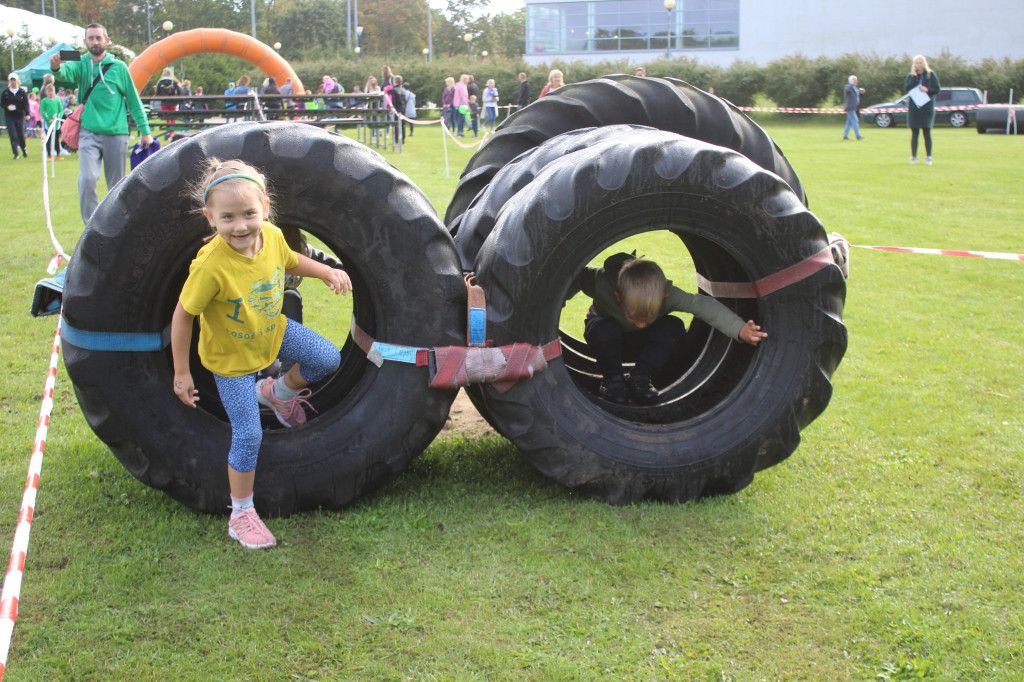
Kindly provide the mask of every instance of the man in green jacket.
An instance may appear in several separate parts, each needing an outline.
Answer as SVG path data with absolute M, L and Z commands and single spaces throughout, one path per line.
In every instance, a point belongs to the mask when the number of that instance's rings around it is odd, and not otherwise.
M 81 217 L 86 224 L 99 204 L 97 187 L 101 166 L 106 180 L 108 191 L 124 177 L 128 153 L 128 125 L 125 108 L 130 112 L 140 132 L 142 146 L 148 147 L 152 141 L 151 132 L 143 106 L 126 65 L 105 51 L 111 42 L 103 25 L 90 23 L 85 32 L 85 43 L 90 58 L 77 61 L 62 62 L 59 53 L 55 53 L 50 60 L 51 70 L 62 80 L 77 83 L 79 101 L 84 103 L 79 140 L 80 173 L 78 183 Z

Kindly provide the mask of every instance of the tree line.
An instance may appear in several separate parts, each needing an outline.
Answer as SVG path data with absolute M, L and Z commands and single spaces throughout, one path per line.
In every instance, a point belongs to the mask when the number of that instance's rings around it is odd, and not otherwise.
M 252 17 L 255 12 L 255 37 L 268 45 L 280 44 L 280 54 L 289 61 L 322 58 L 341 59 L 354 54 L 356 30 L 350 23 L 348 0 L 145 0 L 6 0 L 6 5 L 52 16 L 55 9 L 57 18 L 83 27 L 92 22 L 106 25 L 113 41 L 137 53 L 168 34 L 161 28 L 165 21 L 173 22 L 172 32 L 205 27 L 224 28 L 252 35 Z M 522 55 L 525 35 L 525 9 L 510 15 L 491 15 L 486 12 L 490 0 L 448 0 L 445 10 L 430 9 L 425 0 L 351 0 L 358 13 L 355 19 L 364 30 L 357 40 L 363 54 L 422 55 L 422 49 L 428 47 L 428 20 L 435 56 L 451 56 L 467 53 L 466 33 L 473 35 L 471 51 L 511 57 Z M 15 38 L 16 61 L 22 41 Z

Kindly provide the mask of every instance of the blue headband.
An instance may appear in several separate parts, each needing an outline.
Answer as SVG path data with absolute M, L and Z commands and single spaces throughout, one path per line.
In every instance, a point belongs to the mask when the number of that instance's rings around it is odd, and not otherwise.
M 237 174 L 228 174 L 220 177 L 212 181 L 205 190 L 204 197 L 204 205 L 207 201 L 210 190 L 218 184 L 227 180 L 232 179 L 241 178 L 250 180 L 257 184 L 266 193 L 266 188 L 264 182 L 258 177 L 248 174 Z

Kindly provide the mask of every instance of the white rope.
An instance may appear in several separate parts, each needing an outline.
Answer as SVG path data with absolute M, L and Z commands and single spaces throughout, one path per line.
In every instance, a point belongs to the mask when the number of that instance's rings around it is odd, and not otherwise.
M 41 154 L 43 186 L 43 199 L 44 213 L 46 225 L 55 253 L 47 267 L 48 274 L 53 275 L 60 269 L 62 261 L 66 262 L 69 258 L 58 241 L 54 232 L 51 217 L 48 182 L 46 170 L 46 156 L 45 151 L 46 141 L 62 119 L 56 116 L 51 123 L 44 141 L 44 148 Z
M 258 112 L 261 121 L 266 121 L 267 119 L 262 106 L 259 99 L 256 89 L 251 89 L 250 92 L 253 98 L 255 107 Z

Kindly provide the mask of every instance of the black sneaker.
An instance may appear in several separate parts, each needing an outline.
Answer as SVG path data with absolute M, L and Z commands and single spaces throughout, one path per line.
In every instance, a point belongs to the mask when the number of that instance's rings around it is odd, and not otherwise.
M 628 386 L 631 397 L 638 403 L 642 405 L 647 405 L 656 401 L 659 395 L 648 376 L 644 375 L 636 375 L 629 378 Z
M 627 403 L 629 396 L 629 390 L 625 376 L 620 374 L 603 378 L 600 387 L 600 395 L 603 399 L 613 403 L 623 405 Z

